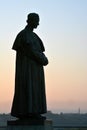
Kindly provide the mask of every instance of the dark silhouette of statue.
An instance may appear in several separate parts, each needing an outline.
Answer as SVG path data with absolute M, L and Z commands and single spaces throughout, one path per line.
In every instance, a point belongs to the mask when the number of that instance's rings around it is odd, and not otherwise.
M 18 118 L 34 118 L 38 119 L 41 118 L 45 118 L 40 114 L 43 114 L 47 112 L 46 102 L 45 87 L 44 70 L 43 66 L 47 65 L 48 64 L 48 60 L 44 53 L 45 49 L 42 41 L 37 34 L 32 31 L 39 25 L 39 15 L 35 13 L 30 13 L 27 18 L 27 25 L 17 36 L 14 42 L 12 49 L 14 49 L 16 52 L 16 60 L 15 85 L 15 89 L 13 102 L 12 104 L 11 115 Z

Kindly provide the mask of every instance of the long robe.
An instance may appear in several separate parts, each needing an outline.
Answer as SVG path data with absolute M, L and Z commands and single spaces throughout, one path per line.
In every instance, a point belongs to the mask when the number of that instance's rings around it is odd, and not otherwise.
M 43 66 L 48 64 L 48 60 L 44 53 L 43 53 L 45 50 L 42 42 L 40 38 L 34 32 L 30 31 L 30 30 L 27 25 L 25 28 L 25 29 L 20 32 L 17 36 L 14 42 L 12 49 L 16 50 L 16 63 L 15 80 L 15 90 L 14 95 L 11 112 L 11 115 L 17 117 L 21 117 L 25 116 L 29 114 L 35 113 L 38 114 L 42 114 L 47 112 L 46 99 L 45 89 L 45 85 L 44 70 Z

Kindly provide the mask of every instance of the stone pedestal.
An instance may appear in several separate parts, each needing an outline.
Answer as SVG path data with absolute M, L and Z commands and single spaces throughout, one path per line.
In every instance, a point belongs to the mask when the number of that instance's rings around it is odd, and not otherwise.
M 12 120 L 7 122 L 7 130 L 53 130 L 52 124 L 52 120 L 46 119 L 48 120 L 30 120 L 26 119 L 28 120 Z

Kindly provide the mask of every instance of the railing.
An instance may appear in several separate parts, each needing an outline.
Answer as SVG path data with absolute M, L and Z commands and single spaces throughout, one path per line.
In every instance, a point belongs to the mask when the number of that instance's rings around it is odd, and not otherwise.
M 87 130 L 87 126 L 53 126 L 53 130 Z
M 53 126 L 53 130 L 87 130 L 87 126 Z M 6 130 L 7 127 L 5 126 L 0 126 L 0 130 Z
M 5 126 L 0 126 L 0 130 L 6 130 L 7 127 Z

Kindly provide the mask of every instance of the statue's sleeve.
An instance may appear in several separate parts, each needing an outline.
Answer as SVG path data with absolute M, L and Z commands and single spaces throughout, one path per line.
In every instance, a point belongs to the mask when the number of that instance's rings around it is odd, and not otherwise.
M 34 37 L 34 35 L 32 33 L 28 34 L 26 33 L 26 44 L 25 45 L 26 47 L 25 47 L 27 51 L 27 54 L 30 54 L 32 59 L 34 60 L 40 64 L 42 65 L 47 65 L 48 64 L 48 60 L 47 58 L 43 52 L 45 49 L 42 49 L 41 45 L 39 47 L 36 40 L 37 40 L 37 38 L 35 38 L 36 36 Z M 35 38 L 35 39 L 34 39 Z
M 30 50 L 31 55 L 32 59 L 36 60 L 36 61 L 42 65 L 47 65 L 48 64 L 48 60 L 44 53 L 41 51 L 40 51 L 31 43 L 29 44 L 28 42 L 27 47 L 28 50 Z M 28 48 L 29 48 L 29 49 L 28 49 Z
M 36 50 L 32 50 L 33 57 L 35 57 L 35 58 L 39 63 L 43 65 L 47 65 L 48 64 L 48 60 L 44 53 L 42 52 L 37 52 Z

